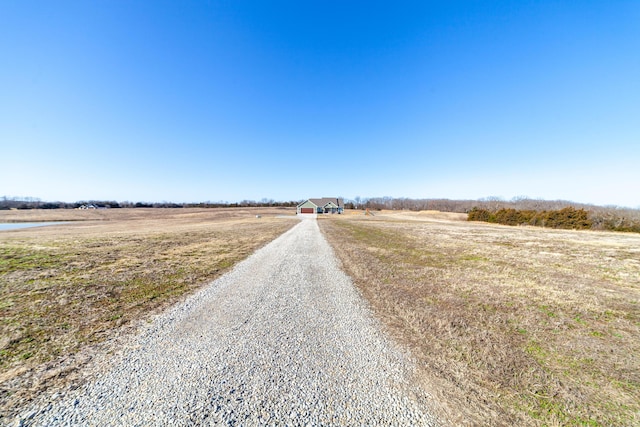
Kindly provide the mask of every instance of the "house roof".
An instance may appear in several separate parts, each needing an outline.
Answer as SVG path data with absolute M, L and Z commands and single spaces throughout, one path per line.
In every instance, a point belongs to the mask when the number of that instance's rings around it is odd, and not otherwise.
M 306 199 L 302 201 L 296 206 L 299 207 L 300 207 L 304 205 L 308 202 L 312 204 L 317 207 L 317 204 L 316 206 L 313 202 L 312 203 L 310 199 Z
M 310 198 L 299 203 L 298 206 L 302 205 L 308 201 L 312 203 L 317 207 L 324 207 L 329 204 L 333 204 L 335 206 L 340 207 L 344 207 L 344 202 L 342 198 L 330 197 L 324 197 L 322 198 Z
M 307 199 L 310 201 L 316 205 L 316 206 L 323 207 L 330 203 L 332 203 L 335 205 L 340 206 L 344 206 L 344 204 L 343 200 L 335 197 L 324 197 L 322 198 L 313 198 Z

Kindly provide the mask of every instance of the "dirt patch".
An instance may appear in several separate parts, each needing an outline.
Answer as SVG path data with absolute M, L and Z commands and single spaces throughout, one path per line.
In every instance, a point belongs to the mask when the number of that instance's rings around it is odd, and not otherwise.
M 112 339 L 131 325 L 158 312 L 214 279 L 298 222 L 293 214 L 289 219 L 275 218 L 288 211 L 280 209 L 117 209 L 88 212 L 94 217 L 78 222 L 54 226 L 0 232 L 0 412 L 7 414 L 14 413 L 27 401 L 44 389 L 53 387 L 74 377 L 75 371 L 89 359 L 96 345 Z M 44 212 L 29 211 L 21 220 L 34 221 L 36 217 L 44 221 L 77 219 L 78 211 Z
M 385 218 L 418 221 L 433 221 L 437 222 L 460 221 L 467 221 L 467 214 L 463 213 L 444 212 L 431 210 L 429 211 L 381 211 L 380 214 Z
M 343 216 L 319 221 L 320 226 L 364 296 L 395 338 L 409 347 L 419 363 L 422 383 L 445 406 L 446 418 L 456 425 L 638 425 L 640 410 L 640 300 L 640 236 L 618 233 L 568 231 L 500 226 L 454 221 L 417 221 L 379 215 L 375 217 Z

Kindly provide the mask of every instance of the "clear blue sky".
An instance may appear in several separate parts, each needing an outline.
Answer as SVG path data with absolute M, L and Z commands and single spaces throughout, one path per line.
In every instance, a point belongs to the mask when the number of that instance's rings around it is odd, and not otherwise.
M 287 200 L 339 195 L 345 197 L 469 198 L 526 196 L 590 203 L 640 207 L 640 1 L 417 1 L 413 2 L 339 1 L 137 1 L 133 0 L 55 1 L 4 0 L 0 2 L 0 196 L 27 196 L 66 201 L 97 199 L 141 201 L 233 201 L 268 198 Z

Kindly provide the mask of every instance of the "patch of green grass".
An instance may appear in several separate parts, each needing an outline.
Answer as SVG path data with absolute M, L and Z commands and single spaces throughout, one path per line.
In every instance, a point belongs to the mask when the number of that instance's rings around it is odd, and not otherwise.
M 543 348 L 540 343 L 534 340 L 530 340 L 525 347 L 525 352 L 529 354 L 542 364 L 545 364 L 549 356 L 548 351 Z
M 400 235 L 391 231 L 377 228 L 368 224 L 361 224 L 353 222 L 343 222 L 339 225 L 349 232 L 350 238 L 363 243 L 370 248 L 376 248 L 374 255 L 382 261 L 390 263 L 401 259 L 403 263 L 415 267 L 447 268 L 456 262 L 456 258 L 447 256 L 442 252 L 424 245 L 420 245 L 418 241 L 407 239 L 407 236 Z
M 12 306 L 13 304 L 14 306 L 14 300 L 11 298 L 7 298 L 6 300 L 2 301 L 0 301 L 0 309 L 4 309 Z
M 549 306 L 545 305 L 543 305 L 539 307 L 540 311 L 541 311 L 549 317 L 554 318 L 558 316 L 556 312 Z
M 587 324 L 587 322 L 583 320 L 581 316 L 579 315 L 578 315 L 574 317 L 574 320 L 579 324 L 583 326 L 586 326 Z
M 110 321 L 114 321 L 119 319 L 123 317 L 122 313 L 115 313 L 108 317 L 109 322 Z
M 64 261 L 59 254 L 45 249 L 35 249 L 32 247 L 27 247 L 2 244 L 0 247 L 0 274 L 21 270 L 42 269 L 60 266 Z
M 611 310 L 605 310 L 602 314 L 603 319 L 606 321 L 611 321 L 615 319 L 616 318 L 616 314 Z

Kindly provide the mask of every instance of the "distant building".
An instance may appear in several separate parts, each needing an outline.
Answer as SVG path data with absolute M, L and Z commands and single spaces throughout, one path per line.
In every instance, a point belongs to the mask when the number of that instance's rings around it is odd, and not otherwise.
M 339 198 L 323 197 L 325 198 L 311 198 L 304 201 L 297 205 L 297 214 L 309 214 L 342 213 L 344 209 L 344 200 Z

